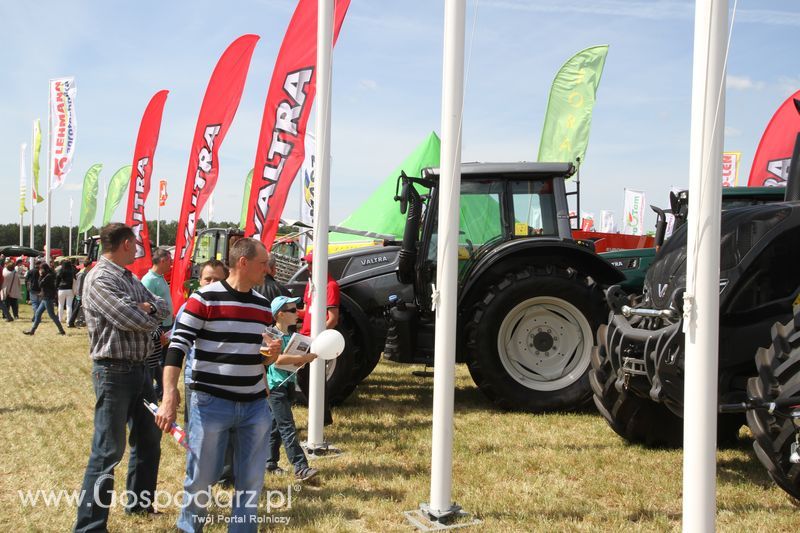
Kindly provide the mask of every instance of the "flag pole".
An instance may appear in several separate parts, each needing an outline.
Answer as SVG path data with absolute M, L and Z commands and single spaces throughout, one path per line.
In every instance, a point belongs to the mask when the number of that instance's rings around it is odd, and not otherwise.
M 465 0 L 445 0 L 442 108 L 442 133 L 440 191 L 439 241 L 437 249 L 438 265 L 437 284 L 434 299 L 436 318 L 431 465 L 430 504 L 422 507 L 432 518 L 440 522 L 446 521 L 460 510 L 451 500 L 452 473 L 455 360 L 457 303 L 457 265 L 459 202 L 461 171 L 461 130 L 463 107 L 464 49 L 465 39 Z
M 21 147 L 20 160 L 20 191 L 19 226 L 19 245 L 24 246 L 24 216 L 23 207 L 25 203 L 24 189 L 22 188 L 26 185 L 25 174 L 25 164 L 24 160 L 25 154 L 25 144 L 23 143 Z
M 728 0 L 697 0 L 695 12 L 690 141 L 689 194 L 690 199 L 687 238 L 687 277 L 684 297 L 685 377 L 683 479 L 683 532 L 714 531 L 716 512 L 716 443 L 718 388 L 720 227 L 721 221 L 721 183 L 719 171 L 723 148 L 725 105 L 725 67 Z
M 72 257 L 72 215 L 73 201 L 70 197 L 69 209 L 68 226 L 68 255 Z
M 35 207 L 37 203 L 38 195 L 38 190 L 34 187 L 36 186 L 34 172 L 34 161 L 33 152 L 35 148 L 35 134 L 32 130 L 32 139 L 31 176 L 32 190 L 31 199 L 30 232 L 29 236 L 30 244 L 29 244 L 31 248 L 35 248 L 34 238 L 35 224 Z M 33 264 L 33 260 L 31 260 L 31 268 Z
M 156 237 L 156 248 L 160 247 L 160 217 L 161 199 L 160 182 L 159 184 L 159 192 L 157 202 L 157 217 L 156 224 L 157 222 L 156 230 L 157 228 Z
M 45 246 L 45 259 L 47 263 L 51 263 L 51 196 L 52 152 L 52 104 L 51 100 L 52 92 L 52 80 L 50 80 L 48 87 L 48 139 L 47 162 L 47 176 L 45 182 L 47 194 L 46 199 Z
M 315 177 L 314 206 L 314 266 L 312 272 L 312 305 L 310 311 L 312 315 L 311 327 L 312 339 L 325 330 L 327 300 L 329 208 L 331 105 L 331 79 L 334 15 L 334 0 L 318 0 L 317 39 L 317 113 L 315 127 L 317 173 Z M 325 382 L 325 361 L 316 358 L 310 365 L 309 377 L 308 428 L 308 447 L 310 451 L 326 449 L 323 433 Z

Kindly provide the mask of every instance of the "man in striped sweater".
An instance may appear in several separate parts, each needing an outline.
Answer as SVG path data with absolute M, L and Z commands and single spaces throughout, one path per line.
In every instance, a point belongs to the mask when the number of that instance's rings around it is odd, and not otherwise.
M 235 493 L 232 504 L 230 531 L 257 531 L 257 506 L 264 480 L 271 416 L 266 400 L 267 394 L 264 365 L 273 362 L 280 353 L 281 341 L 269 342 L 269 358 L 260 354 L 265 327 L 273 321 L 265 298 L 252 289 L 264 280 L 268 255 L 262 242 L 244 237 L 233 245 L 229 253 L 230 274 L 227 280 L 216 282 L 202 288 L 190 297 L 177 323 L 167 352 L 164 373 L 164 395 L 155 422 L 165 432 L 175 420 L 179 396 L 177 385 L 183 359 L 193 345 L 195 349 L 191 372 L 193 390 L 188 444 L 192 451 L 187 454 L 187 474 L 184 484 L 185 495 L 177 526 L 182 531 L 201 531 L 206 521 L 211 485 L 219 479 L 229 435 L 233 432 Z

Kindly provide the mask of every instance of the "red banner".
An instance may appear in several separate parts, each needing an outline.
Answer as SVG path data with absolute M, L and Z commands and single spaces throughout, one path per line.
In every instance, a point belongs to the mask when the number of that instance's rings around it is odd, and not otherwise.
M 200 110 L 191 150 L 180 215 L 178 222 L 171 290 L 173 305 L 176 312 L 185 300 L 184 283 L 187 278 L 194 246 L 197 214 L 201 211 L 215 187 L 219 170 L 218 151 L 239 105 L 251 58 L 259 37 L 255 35 L 244 35 L 232 43 L 221 56 L 211 76 Z
M 158 140 L 164 105 L 168 94 L 167 89 L 158 92 L 152 97 L 145 110 L 140 126 L 135 147 L 126 213 L 126 224 L 132 228 L 136 237 L 136 249 L 134 263 L 128 267 L 134 275 L 141 279 L 152 265 L 149 235 L 145 214 L 145 203 L 149 193 L 155 152 Z
M 317 0 L 300 0 L 288 27 L 275 65 L 266 100 L 258 143 L 246 219 L 245 235 L 260 239 L 268 248 L 272 245 L 289 190 L 304 160 L 304 137 L 316 89 L 316 78 L 315 73 L 317 49 Z M 334 19 L 334 39 L 335 43 L 351 0 L 336 0 Z
M 168 198 L 167 189 L 167 180 L 160 180 L 159 183 L 159 198 L 158 196 L 159 207 L 164 207 Z
M 747 186 L 785 186 L 788 173 L 796 136 L 800 128 L 800 116 L 796 108 L 795 100 L 800 99 L 800 89 L 782 104 L 773 116 L 766 128 L 762 137 L 754 158 Z

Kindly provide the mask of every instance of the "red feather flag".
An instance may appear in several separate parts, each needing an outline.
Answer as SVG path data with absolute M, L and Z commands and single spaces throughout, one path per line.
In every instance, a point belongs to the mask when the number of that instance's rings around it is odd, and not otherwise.
M 800 100 L 800 89 L 783 103 L 773 116 L 766 128 L 760 142 L 754 158 L 747 186 L 785 186 L 797 133 L 800 129 L 800 115 L 796 107 L 795 100 Z
M 318 0 L 300 0 L 288 27 L 276 61 L 267 96 L 258 143 L 246 220 L 245 235 L 259 239 L 270 249 L 273 242 L 289 190 L 304 160 L 304 136 L 316 90 L 317 20 Z M 334 18 L 334 43 L 335 43 L 351 0 L 336 0 Z
M 234 117 L 240 101 L 253 52 L 259 37 L 255 35 L 244 35 L 236 40 L 224 51 L 212 74 L 200 110 L 191 150 L 180 215 L 178 222 L 175 253 L 171 284 L 173 307 L 176 312 L 185 300 L 184 282 L 186 281 L 193 252 L 197 218 L 216 185 L 219 170 L 218 151 Z
M 140 126 L 135 147 L 126 213 L 126 224 L 132 228 L 136 237 L 136 249 L 134 263 L 128 267 L 134 275 L 141 279 L 152 265 L 149 234 L 145 214 L 145 203 L 150 190 L 150 184 L 154 161 L 154 156 L 158 140 L 164 107 L 168 93 L 167 89 L 158 92 L 152 97 L 145 110 Z

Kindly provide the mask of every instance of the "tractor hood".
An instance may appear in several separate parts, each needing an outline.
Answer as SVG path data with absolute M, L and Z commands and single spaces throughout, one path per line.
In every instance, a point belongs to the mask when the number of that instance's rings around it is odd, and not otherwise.
M 329 255 L 329 274 L 343 286 L 353 282 L 380 275 L 397 270 L 398 258 L 400 246 L 370 246 Z M 308 268 L 304 266 L 289 280 L 288 285 L 302 282 L 304 284 L 308 279 Z
M 743 260 L 750 251 L 757 247 L 762 238 L 790 215 L 794 206 L 783 203 L 766 205 L 750 206 L 723 211 L 721 217 L 720 291 L 737 281 L 743 270 L 742 265 Z M 660 309 L 669 308 L 672 302 L 682 302 L 681 293 L 686 289 L 687 234 L 688 224 L 684 224 L 674 232 L 661 248 L 647 273 L 644 286 L 645 306 Z

